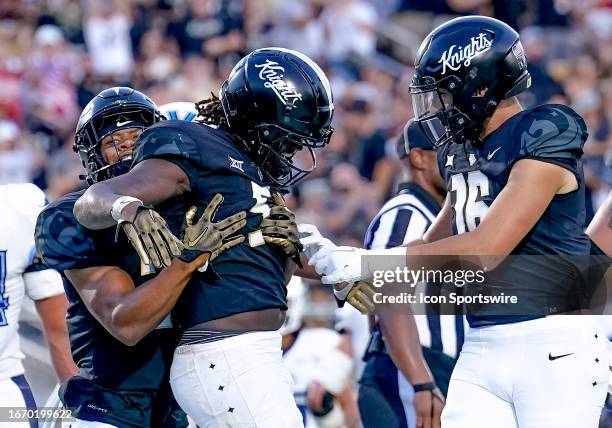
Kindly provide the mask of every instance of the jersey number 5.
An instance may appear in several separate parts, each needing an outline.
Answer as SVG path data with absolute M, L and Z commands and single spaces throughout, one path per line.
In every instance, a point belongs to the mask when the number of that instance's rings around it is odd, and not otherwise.
M 249 211 L 253 213 L 261 214 L 263 218 L 267 218 L 270 214 L 270 207 L 267 202 L 270 200 L 271 196 L 270 188 L 266 186 L 261 186 L 255 182 L 251 182 L 252 186 L 252 193 L 253 197 L 256 201 L 254 205 Z
M 455 213 L 455 221 L 458 234 L 474 230 L 478 225 L 485 214 L 489 207 L 482 199 L 489 194 L 489 182 L 487 177 L 480 171 L 471 171 L 466 174 L 456 174 L 451 176 L 451 196 Z
M 6 251 L 0 251 L 0 327 L 8 325 L 8 321 L 7 317 L 6 312 L 9 306 L 9 299 L 5 296 L 5 292 L 6 268 Z

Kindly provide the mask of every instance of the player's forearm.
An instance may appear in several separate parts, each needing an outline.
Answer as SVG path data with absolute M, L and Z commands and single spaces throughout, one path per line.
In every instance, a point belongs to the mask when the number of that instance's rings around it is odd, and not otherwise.
M 78 372 L 78 368 L 74 362 L 70 350 L 70 345 L 68 337 L 66 333 L 59 334 L 54 332 L 46 332 L 45 334 L 47 338 L 51 360 L 60 383 L 62 383 L 69 378 Z
M 111 214 L 113 203 L 120 197 L 125 195 L 115 193 L 107 183 L 99 183 L 90 187 L 76 202 L 73 211 L 75 217 L 84 227 L 95 230 L 107 228 L 115 225 L 116 223 Z
M 160 272 L 156 277 L 137 287 L 117 300 L 110 313 L 110 322 L 115 336 L 125 344 L 134 345 L 154 329 L 165 318 L 175 305 L 179 297 L 196 269 L 208 256 L 204 259 L 197 259 L 201 262 L 186 263 L 174 258 L 172 264 Z
M 304 253 L 301 253 L 300 256 L 303 268 L 297 268 L 293 274 L 302 278 L 313 279 L 317 280 L 321 278 L 321 275 L 316 272 L 314 268 L 308 264 L 308 259 Z
M 413 314 L 396 314 L 383 311 L 379 315 L 379 322 L 385 341 L 386 348 L 393 361 L 398 368 L 412 384 L 418 384 L 431 382 L 433 378 L 425 361 L 422 352 L 417 329 Z
M 147 159 L 137 165 L 128 173 L 93 185 L 76 201 L 73 212 L 77 220 L 84 226 L 91 229 L 102 229 L 115 225 L 116 221 L 111 214 L 115 201 L 122 196 L 128 196 L 136 198 L 148 205 L 155 205 L 172 197 L 182 194 L 190 189 L 189 181 L 185 173 L 177 166 L 171 162 L 159 159 Z M 134 211 L 139 205 L 135 203 L 125 209 Z M 122 217 L 127 218 L 127 214 Z
M 36 305 L 37 311 L 42 319 L 44 332 L 48 345 L 52 363 L 60 382 L 62 382 L 76 373 L 78 369 L 72 358 L 70 345 L 68 336 L 67 325 L 65 319 L 67 307 L 66 295 L 62 294 L 48 298 L 36 301 Z

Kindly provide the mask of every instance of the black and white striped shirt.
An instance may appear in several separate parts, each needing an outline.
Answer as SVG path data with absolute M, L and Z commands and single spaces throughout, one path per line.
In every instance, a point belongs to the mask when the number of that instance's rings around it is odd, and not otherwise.
M 421 238 L 433 222 L 441 208 L 439 203 L 420 186 L 415 183 L 401 183 L 398 194 L 386 203 L 371 223 L 365 235 L 364 244 L 365 249 L 380 249 L 396 247 Z M 454 358 L 457 357 L 463 343 L 465 327 L 464 316 L 429 314 L 414 316 L 417 326 L 421 343 L 423 346 L 438 350 Z

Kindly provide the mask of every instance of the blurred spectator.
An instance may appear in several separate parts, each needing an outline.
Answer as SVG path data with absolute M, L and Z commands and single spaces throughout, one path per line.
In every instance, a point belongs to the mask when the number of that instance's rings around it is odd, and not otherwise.
M 87 1 L 84 31 L 85 40 L 92 62 L 92 70 L 95 75 L 114 79 L 119 82 L 129 79 L 133 65 L 132 45 L 130 35 L 130 31 L 132 23 L 128 2 L 116 0 L 101 1 Z
M 47 185 L 47 197 L 50 202 L 68 193 L 73 192 L 85 187 L 85 181 L 79 178 L 84 171 L 80 161 L 73 151 L 72 146 L 74 139 L 74 134 L 63 146 L 61 150 L 55 152 L 49 159 L 45 178 Z
M 270 37 L 271 45 L 284 47 L 300 51 L 314 59 L 322 58 L 327 46 L 325 39 L 324 29 L 320 20 L 316 19 L 316 7 L 310 0 L 295 0 L 288 2 L 281 2 L 276 10 L 276 25 Z
M 358 244 L 368 222 L 399 176 L 393 149 L 394 138 L 413 114 L 408 88 L 413 72 L 410 67 L 422 38 L 434 27 L 459 14 L 479 13 L 494 15 L 520 30 L 533 81 L 532 90 L 521 99 L 526 108 L 546 102 L 568 103 L 584 116 L 591 135 L 584 149 L 585 179 L 590 212 L 596 209 L 612 185 L 612 170 L 603 162 L 612 156 L 612 9 L 609 2 L 598 0 L 573 1 L 563 0 L 427 0 L 144 0 L 99 2 L 92 0 L 34 0 L 19 2 L 0 2 L 0 133 L 4 136 L 0 145 L 1 180 L 36 181 L 53 199 L 82 185 L 77 176 L 82 167 L 70 147 L 79 112 L 95 94 L 106 87 L 127 84 L 145 92 L 159 104 L 176 101 L 197 101 L 217 92 L 234 64 L 248 50 L 273 45 L 299 50 L 314 58 L 327 72 L 335 95 L 334 134 L 328 147 L 317 150 L 317 169 L 293 189 L 296 197 L 289 200 L 301 221 L 313 222 L 339 242 Z M 311 159 L 304 150 L 294 157 L 299 165 L 306 167 Z
M 376 28 L 378 17 L 376 9 L 368 2 L 364 0 L 337 0 L 328 4 L 322 12 L 321 18 L 325 26 L 326 36 L 326 45 L 325 54 L 327 59 L 332 62 L 340 62 L 349 59 L 352 54 L 362 58 L 371 57 L 376 51 Z
M 245 37 L 241 30 L 243 23 L 240 16 L 232 16 L 227 8 L 224 8 L 221 0 L 194 0 L 189 3 L 189 12 L 184 19 L 171 25 L 169 31 L 177 40 L 183 55 L 194 54 L 203 54 L 208 57 L 215 59 L 227 54 L 237 53 L 241 51 L 245 42 Z
M 17 125 L 13 122 L 9 120 L 4 120 L 0 122 L 0 184 L 15 183 L 25 183 L 32 182 L 34 170 L 36 165 L 35 156 L 22 142 L 22 135 Z

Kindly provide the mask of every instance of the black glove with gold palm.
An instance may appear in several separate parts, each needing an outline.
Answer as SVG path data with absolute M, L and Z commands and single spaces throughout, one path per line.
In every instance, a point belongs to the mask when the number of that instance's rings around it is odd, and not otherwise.
M 299 239 L 297 227 L 294 213 L 286 207 L 283 197 L 277 193 L 273 193 L 273 200 L 274 204 L 271 209 L 269 216 L 263 219 L 260 226 L 265 242 L 271 244 L 280 246 L 288 257 L 291 258 L 301 269 L 300 253 L 303 249 Z
M 179 258 L 184 261 L 191 262 L 204 253 L 210 253 L 209 261 L 211 261 L 224 251 L 241 243 L 246 239 L 243 235 L 235 235 L 238 231 L 246 226 L 246 212 L 242 211 L 224 219 L 218 222 L 213 222 L 213 218 L 224 199 L 221 194 L 216 194 L 205 209 L 203 214 L 195 224 L 194 221 L 197 211 L 195 206 L 190 208 L 186 214 L 186 227 L 183 234 L 182 242 L 184 247 Z

